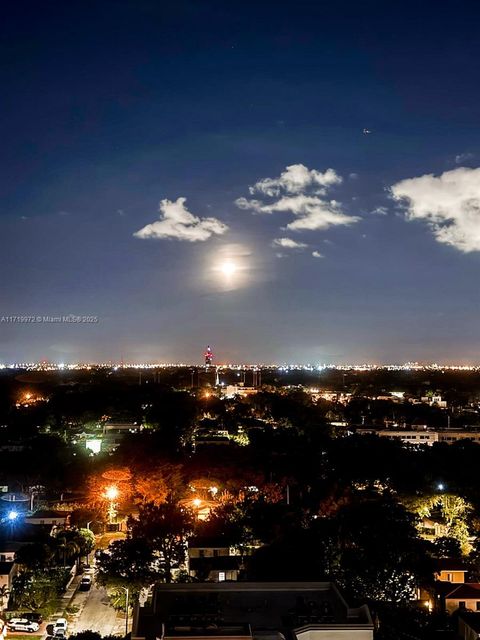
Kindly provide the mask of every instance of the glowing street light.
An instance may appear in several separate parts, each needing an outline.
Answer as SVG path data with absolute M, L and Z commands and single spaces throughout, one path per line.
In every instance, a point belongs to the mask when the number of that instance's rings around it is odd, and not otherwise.
M 113 524 L 117 515 L 117 505 L 116 500 L 120 494 L 118 487 L 111 485 L 105 489 L 105 496 L 109 502 L 107 512 L 110 524 Z
M 8 513 L 8 520 L 12 522 L 16 520 L 17 519 L 19 514 L 18 513 L 18 512 L 13 510 Z
M 108 500 L 113 501 L 119 496 L 119 491 L 117 487 L 113 485 L 108 487 L 107 487 L 105 491 L 105 495 Z

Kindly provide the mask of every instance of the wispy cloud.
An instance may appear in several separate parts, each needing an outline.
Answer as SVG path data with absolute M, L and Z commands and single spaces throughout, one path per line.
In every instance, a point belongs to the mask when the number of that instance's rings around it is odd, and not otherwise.
M 167 199 L 162 200 L 159 205 L 160 219 L 146 226 L 134 233 L 134 236 L 141 239 L 147 239 L 151 238 L 158 239 L 174 239 L 191 242 L 200 242 L 205 241 L 214 235 L 222 235 L 228 230 L 228 226 L 218 219 L 213 217 L 201 218 L 192 214 L 185 205 L 186 198 L 180 197 L 175 201 L 171 201 Z
M 388 208 L 384 206 L 379 206 L 374 209 L 371 212 L 372 215 L 381 215 L 383 216 L 388 214 Z
M 456 165 L 461 164 L 470 160 L 474 158 L 474 154 L 470 152 L 464 152 L 466 153 L 457 154 L 454 159 Z
M 342 178 L 332 169 L 328 169 L 324 172 L 309 169 L 301 164 L 287 166 L 278 178 L 265 178 L 260 180 L 248 189 L 253 196 L 258 193 L 274 199 L 268 202 L 261 200 L 242 197 L 236 200 L 237 206 L 241 209 L 261 214 L 271 214 L 279 212 L 291 213 L 296 217 L 286 225 L 286 229 L 295 231 L 308 230 L 325 230 L 333 226 L 348 225 L 358 222 L 360 217 L 347 215 L 342 211 L 340 203 L 334 200 L 329 200 L 326 196 L 328 190 L 342 182 Z
M 480 251 L 480 168 L 475 169 L 462 167 L 445 172 L 438 176 L 430 174 L 400 181 L 391 187 L 391 193 L 394 199 L 406 205 L 406 216 L 407 221 L 422 220 L 428 224 L 438 242 L 450 245 L 465 253 L 476 251 Z
M 315 258 L 321 258 L 325 257 L 318 251 L 316 250 L 312 252 L 312 256 Z
M 290 238 L 286 237 L 278 238 L 273 240 L 272 245 L 275 247 L 279 247 L 289 249 L 302 249 L 307 247 L 308 245 L 304 243 L 296 241 Z

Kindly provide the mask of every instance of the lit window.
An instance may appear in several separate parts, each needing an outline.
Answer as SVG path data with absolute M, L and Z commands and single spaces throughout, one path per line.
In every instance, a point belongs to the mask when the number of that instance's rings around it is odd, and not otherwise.
M 225 581 L 226 575 L 225 577 L 225 572 L 219 572 L 218 578 L 219 582 L 221 582 Z

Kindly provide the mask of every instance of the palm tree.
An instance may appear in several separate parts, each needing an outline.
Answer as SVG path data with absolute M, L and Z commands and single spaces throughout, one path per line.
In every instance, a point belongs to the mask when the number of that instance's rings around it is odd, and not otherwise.
M 4 609 L 5 599 L 7 600 L 7 605 L 8 603 L 8 599 L 10 595 L 10 591 L 7 585 L 2 585 L 0 588 L 0 609 L 2 610 Z
M 63 560 L 63 565 L 65 568 L 67 558 L 71 558 L 79 555 L 80 551 L 80 546 L 73 540 L 69 540 L 65 537 L 57 538 L 58 547 L 57 548 L 61 553 Z

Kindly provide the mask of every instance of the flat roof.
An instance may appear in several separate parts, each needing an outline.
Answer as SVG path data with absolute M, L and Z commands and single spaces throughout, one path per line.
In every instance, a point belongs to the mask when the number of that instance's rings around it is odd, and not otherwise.
M 237 630 L 249 624 L 254 638 L 278 636 L 281 632 L 286 638 L 295 638 L 313 628 L 352 628 L 373 629 L 373 624 L 367 607 L 349 608 L 334 584 L 330 582 L 278 582 L 274 583 L 230 582 L 219 583 L 159 584 L 154 588 L 152 616 L 140 609 L 135 637 L 152 638 L 166 636 L 178 636 L 243 635 Z

